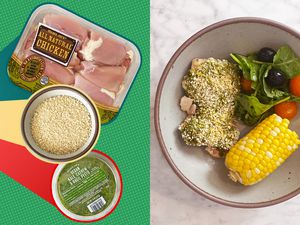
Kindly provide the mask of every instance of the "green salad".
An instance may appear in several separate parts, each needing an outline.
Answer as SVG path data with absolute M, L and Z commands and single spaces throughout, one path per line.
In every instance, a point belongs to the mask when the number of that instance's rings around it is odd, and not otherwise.
M 234 61 L 238 64 L 242 73 L 241 80 L 242 91 L 239 96 L 237 101 L 236 112 L 237 117 L 243 121 L 246 125 L 253 125 L 257 123 L 274 111 L 279 115 L 285 118 L 292 119 L 297 113 L 297 107 L 296 102 L 300 100 L 300 59 L 289 46 L 286 45 L 281 47 L 276 51 L 270 48 L 263 48 L 258 52 L 244 56 L 239 54 L 232 53 L 230 55 Z

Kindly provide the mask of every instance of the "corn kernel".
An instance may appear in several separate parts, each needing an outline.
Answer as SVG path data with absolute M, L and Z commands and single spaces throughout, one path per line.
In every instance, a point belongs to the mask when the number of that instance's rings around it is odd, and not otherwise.
M 273 145 L 279 146 L 280 145 L 280 141 L 279 143 L 278 139 L 274 139 L 276 140 L 273 140 Z
M 245 146 L 244 145 L 240 145 L 239 148 L 240 150 L 244 150 L 245 148 Z
M 277 133 L 273 130 L 272 131 L 271 129 L 270 134 L 275 137 L 277 136 Z
M 273 154 L 269 151 L 267 151 L 266 154 L 268 158 L 273 158 Z
M 256 174 L 260 174 L 260 170 L 257 168 L 253 169 L 255 170 Z
M 249 138 L 248 143 L 253 144 L 256 142 L 252 139 L 250 139 Z
M 258 144 L 262 145 L 264 143 L 263 139 L 258 138 L 257 140 Z
M 275 132 L 280 133 L 281 130 L 279 129 L 281 128 L 275 127 L 274 130 Z
M 245 150 L 246 152 L 250 154 L 251 153 L 251 149 L 246 147 Z
M 244 146 L 251 149 L 253 148 L 253 144 L 249 143 L 248 143 Z

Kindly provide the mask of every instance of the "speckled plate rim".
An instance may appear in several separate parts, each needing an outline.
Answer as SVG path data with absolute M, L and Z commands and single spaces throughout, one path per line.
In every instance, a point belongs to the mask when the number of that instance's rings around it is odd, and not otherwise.
M 279 198 L 273 200 L 261 202 L 253 203 L 247 203 L 231 201 L 220 198 L 209 193 L 203 190 L 197 186 L 184 175 L 176 165 L 172 159 L 165 145 L 160 126 L 160 116 L 159 116 L 161 96 L 165 81 L 168 75 L 170 70 L 177 59 L 182 52 L 192 43 L 197 39 L 207 33 L 215 29 L 225 26 L 233 24 L 242 23 L 257 23 L 275 27 L 284 31 L 290 34 L 300 40 L 300 33 L 292 29 L 285 25 L 269 19 L 254 17 L 238 17 L 236 18 L 226 19 L 208 26 L 193 35 L 178 48 L 169 61 L 165 68 L 163 72 L 157 88 L 155 100 L 154 111 L 154 123 L 157 137 L 162 151 L 167 161 L 177 176 L 188 186 L 197 193 L 215 202 L 228 206 L 240 208 L 257 208 L 271 206 L 285 201 L 293 197 L 294 197 L 300 193 L 300 187 L 294 191 L 287 194 Z

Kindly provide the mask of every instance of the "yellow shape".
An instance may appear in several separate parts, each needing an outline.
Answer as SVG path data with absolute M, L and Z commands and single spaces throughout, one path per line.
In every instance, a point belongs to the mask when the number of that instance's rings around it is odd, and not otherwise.
M 21 132 L 21 119 L 23 111 L 27 103 L 27 100 L 16 100 L 14 101 L 0 101 L 0 139 L 21 145 L 24 145 L 24 143 Z

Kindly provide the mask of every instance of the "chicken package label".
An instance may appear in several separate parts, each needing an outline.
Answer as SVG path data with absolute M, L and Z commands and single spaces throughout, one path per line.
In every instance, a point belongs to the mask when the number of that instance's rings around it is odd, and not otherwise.
M 8 75 L 12 82 L 20 87 L 29 91 L 34 92 L 46 86 L 57 84 L 62 84 L 74 86 L 87 94 L 96 103 L 102 123 L 106 123 L 116 116 L 139 69 L 141 60 L 139 51 L 136 46 L 129 41 L 66 10 L 58 6 L 50 4 L 46 4 L 38 8 L 32 13 L 10 60 L 8 66 Z
M 69 62 L 77 44 L 78 40 L 63 33 L 53 29 L 45 25 L 40 23 L 31 49 L 34 52 L 40 54 L 45 57 L 65 66 L 67 66 Z

